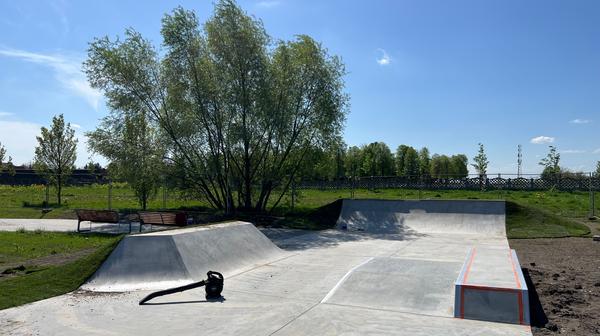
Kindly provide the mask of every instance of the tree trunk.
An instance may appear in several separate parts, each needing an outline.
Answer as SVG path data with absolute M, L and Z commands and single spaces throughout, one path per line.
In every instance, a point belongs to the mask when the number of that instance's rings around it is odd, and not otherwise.
M 62 183 L 62 178 L 60 174 L 58 175 L 57 184 L 57 195 L 58 205 L 61 206 L 61 201 Z

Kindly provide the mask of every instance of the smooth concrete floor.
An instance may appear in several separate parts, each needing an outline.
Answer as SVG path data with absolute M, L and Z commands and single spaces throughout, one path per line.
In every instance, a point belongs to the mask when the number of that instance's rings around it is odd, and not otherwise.
M 225 279 L 222 302 L 205 302 L 203 288 L 157 298 L 149 305 L 139 306 L 138 301 L 150 292 L 103 293 L 80 291 L 18 307 L 0 311 L 0 335 L 191 335 L 206 334 L 233 335 L 531 335 L 529 327 L 452 318 L 453 304 L 452 288 L 469 248 L 473 245 L 507 248 L 506 237 L 475 234 L 455 234 L 411 233 L 379 235 L 331 230 L 319 232 L 279 231 L 264 230 L 266 234 L 290 254 L 286 257 Z

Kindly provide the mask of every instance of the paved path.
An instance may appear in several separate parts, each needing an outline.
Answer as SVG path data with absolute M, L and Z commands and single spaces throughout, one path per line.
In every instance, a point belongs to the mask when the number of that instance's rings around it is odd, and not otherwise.
M 0 231 L 16 231 L 22 229 L 29 231 L 40 230 L 56 232 L 75 232 L 77 228 L 77 220 L 65 219 L 10 219 L 0 218 Z M 81 227 L 82 230 L 92 230 L 89 232 L 108 233 L 125 233 L 129 232 L 129 224 L 127 223 L 114 224 L 110 223 L 98 223 L 82 222 Z M 139 232 L 139 223 L 133 222 L 131 226 L 132 232 Z M 152 229 L 154 231 L 164 229 L 164 227 L 154 225 Z M 150 230 L 150 226 L 146 226 L 142 229 L 145 232 Z

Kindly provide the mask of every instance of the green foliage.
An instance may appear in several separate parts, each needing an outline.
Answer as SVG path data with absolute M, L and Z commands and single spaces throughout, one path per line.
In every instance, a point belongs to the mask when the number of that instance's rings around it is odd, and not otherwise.
M 346 176 L 351 177 L 356 177 L 361 175 L 360 170 L 362 166 L 363 158 L 363 154 L 362 149 L 356 146 L 351 146 L 353 147 L 348 148 L 344 162 L 344 166 L 346 174 Z
M 6 162 L 4 161 L 6 157 L 6 150 L 0 141 L 0 173 L 5 170 L 7 170 L 8 171 L 10 175 L 15 175 L 14 165 L 12 163 L 12 159 L 9 155 Z
M 409 148 L 409 146 L 402 144 L 397 147 L 395 155 L 395 171 L 398 176 L 402 176 L 404 173 L 405 156 L 407 151 Z
M 431 161 L 431 176 L 434 178 L 448 178 L 452 171 L 450 158 L 445 155 L 433 154 Z
M 419 175 L 420 171 L 419 161 L 419 157 L 417 151 L 412 147 L 408 147 L 404 155 L 403 174 L 404 176 L 415 177 Z
M 427 147 L 423 147 L 419 152 L 419 159 L 420 175 L 424 177 L 428 177 L 430 175 L 431 169 L 431 160 L 429 151 Z
M 89 140 L 88 145 L 94 151 L 102 155 L 111 161 L 110 168 L 110 173 L 113 178 L 125 181 L 131 186 L 134 191 L 139 203 L 145 211 L 149 199 L 155 195 L 160 183 L 164 178 L 164 164 L 163 160 L 166 154 L 166 150 L 157 128 L 150 126 L 147 121 L 147 117 L 141 109 L 122 113 L 113 112 L 111 116 L 103 119 L 98 129 L 87 134 Z
M 596 177 L 600 177 L 600 161 L 598 161 L 596 165 L 595 175 Z
M 468 176 L 468 167 L 467 169 L 468 160 L 467 156 L 463 154 L 453 155 L 450 159 L 450 173 L 453 177 L 458 178 L 464 178 Z
M 475 163 L 470 165 L 477 171 L 477 173 L 481 176 L 485 176 L 487 173 L 487 168 L 489 164 L 489 161 L 485 152 L 484 146 L 482 143 L 478 143 L 479 147 L 478 154 L 472 159 Z
M 549 146 L 549 152 L 546 157 L 540 160 L 539 165 L 544 167 L 541 177 L 545 179 L 554 180 L 558 178 L 561 172 L 560 163 L 560 154 L 554 146 Z
M 393 156 L 388 146 L 382 142 L 374 142 L 361 149 L 362 153 L 361 176 L 387 176 L 392 175 L 394 169 L 393 166 Z
M 308 36 L 298 35 L 294 41 L 281 41 L 273 45 L 261 22 L 242 11 L 234 1 L 222 0 L 215 4 L 214 13 L 201 28 L 194 12 L 178 8 L 163 17 L 161 33 L 163 38 L 161 58 L 154 46 L 135 31 L 128 29 L 124 40 L 111 41 L 107 37 L 92 41 L 84 68 L 92 86 L 104 90 L 110 107 L 119 115 L 135 110 L 145 115 L 149 129 L 154 129 L 161 135 L 167 149 L 169 165 L 182 187 L 205 198 L 212 206 L 231 214 L 237 207 L 264 211 L 270 198 L 275 196 L 274 206 L 279 202 L 301 170 L 306 157 L 315 148 L 324 150 L 339 139 L 344 122 L 348 98 L 343 91 L 344 66 L 338 57 L 330 56 L 325 48 Z
M 38 174 L 42 175 L 52 184 L 56 187 L 58 205 L 62 205 L 62 188 L 74 168 L 74 164 L 76 159 L 76 149 L 78 141 L 75 137 L 74 131 L 71 127 L 70 123 L 65 123 L 63 114 L 53 117 L 51 128 L 41 127 L 41 135 L 37 137 L 38 145 L 35 150 L 34 166 Z

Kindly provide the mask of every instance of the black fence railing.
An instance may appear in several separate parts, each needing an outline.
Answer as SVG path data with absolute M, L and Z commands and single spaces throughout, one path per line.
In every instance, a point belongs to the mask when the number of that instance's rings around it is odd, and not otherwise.
M 303 181 L 295 186 L 298 190 L 307 189 L 333 190 L 342 189 L 398 189 L 396 188 L 431 190 L 514 190 L 539 191 L 543 190 L 580 191 L 600 190 L 600 178 L 592 174 L 582 174 L 578 176 L 557 176 L 550 178 L 544 178 L 538 175 L 521 175 L 495 174 L 486 176 L 472 175 L 465 177 L 454 177 L 450 176 L 437 178 L 416 176 L 381 176 L 346 178 L 327 181 Z
M 6 170 L 0 172 L 0 185 L 13 185 L 17 186 L 36 185 L 43 185 L 47 183 L 47 179 L 32 169 L 18 169 L 12 174 Z M 103 170 L 93 173 L 85 169 L 75 169 L 68 177 L 66 183 L 68 185 L 85 185 L 97 183 L 98 184 L 104 184 L 109 182 L 106 171 Z

